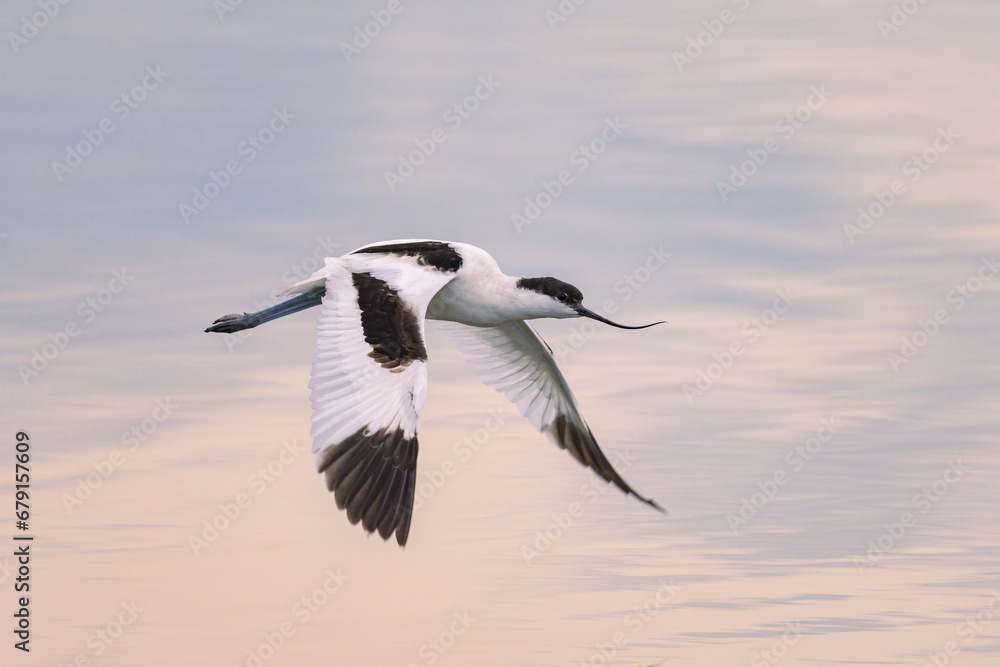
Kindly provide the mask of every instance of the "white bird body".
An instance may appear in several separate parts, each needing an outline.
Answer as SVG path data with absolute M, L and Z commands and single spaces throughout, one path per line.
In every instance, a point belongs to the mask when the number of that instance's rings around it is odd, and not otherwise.
M 415 484 L 419 419 L 427 397 L 425 319 L 437 320 L 484 382 L 505 394 L 536 427 L 608 481 L 660 510 L 658 504 L 639 495 L 619 476 L 597 445 L 548 347 L 524 320 L 543 317 L 564 318 L 586 316 L 621 327 L 582 307 L 579 289 L 552 278 L 521 279 L 504 275 L 494 259 L 482 249 L 467 244 L 419 239 L 402 239 L 366 245 L 338 258 L 326 258 L 324 267 L 285 292 L 296 297 L 263 312 L 222 317 L 206 330 L 231 333 L 313 306 L 322 306 L 317 324 L 317 346 L 311 382 L 313 452 L 339 507 L 347 510 L 350 521 L 387 539 L 395 532 L 398 544 L 405 545 L 409 530 Z
M 555 301 L 535 292 L 516 288 L 517 278 L 503 274 L 495 260 L 482 249 L 466 244 L 454 244 L 465 260 L 454 280 L 446 284 L 436 295 L 428 307 L 427 319 L 451 321 L 471 326 L 484 327 L 496 326 L 510 321 L 548 317 L 576 317 Z
M 402 288 L 418 290 L 424 287 L 435 291 L 426 311 L 425 319 L 451 321 L 473 326 L 484 327 L 496 326 L 512 320 L 536 319 L 543 317 L 565 318 L 577 316 L 549 298 L 530 291 L 515 288 L 518 278 L 505 275 L 491 255 L 480 248 L 469 244 L 452 242 L 447 243 L 461 255 L 462 264 L 439 289 L 437 280 L 427 278 L 435 273 L 429 270 L 414 274 L 411 266 L 399 266 L 399 258 L 393 257 L 387 262 L 367 256 L 359 257 L 355 254 L 369 247 L 393 246 L 417 243 L 445 243 L 420 239 L 398 239 L 363 246 L 341 257 L 326 258 L 324 266 L 307 279 L 293 285 L 284 291 L 285 295 L 299 294 L 325 280 L 331 263 L 339 263 L 353 271 L 364 271 L 374 267 L 382 275 L 394 274 Z

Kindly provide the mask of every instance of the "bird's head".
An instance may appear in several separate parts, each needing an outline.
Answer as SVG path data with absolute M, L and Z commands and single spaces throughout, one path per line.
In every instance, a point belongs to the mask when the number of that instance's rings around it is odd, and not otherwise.
M 517 287 L 529 293 L 524 295 L 523 300 L 526 306 L 532 310 L 534 317 L 564 318 L 587 317 L 622 329 L 643 329 L 663 322 L 659 322 L 638 326 L 626 326 L 611 321 L 582 306 L 583 295 L 581 291 L 573 285 L 551 277 L 541 278 L 522 278 L 517 281 Z

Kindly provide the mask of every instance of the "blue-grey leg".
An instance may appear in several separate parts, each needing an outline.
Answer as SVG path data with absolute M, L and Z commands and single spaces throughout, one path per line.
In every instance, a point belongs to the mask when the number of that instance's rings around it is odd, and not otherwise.
M 253 328 L 266 322 L 316 306 L 320 305 L 325 294 L 325 288 L 319 287 L 269 308 L 253 313 L 233 314 L 220 317 L 209 327 L 204 331 L 211 332 L 232 333 L 243 330 Z

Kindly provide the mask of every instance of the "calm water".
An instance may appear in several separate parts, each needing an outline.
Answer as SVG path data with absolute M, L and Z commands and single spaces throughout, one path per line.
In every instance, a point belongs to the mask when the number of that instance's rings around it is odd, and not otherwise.
M 33 442 L 31 654 L 0 647 L 4 665 L 856 665 L 994 665 L 1000 654 L 1000 537 L 997 532 L 998 268 L 998 8 L 990 2 L 925 3 L 909 16 L 888 2 L 583 3 L 505 3 L 491 8 L 452 3 L 351 4 L 181 3 L 110 8 L 73 2 L 26 38 L 39 5 L 19 0 L 5 9 L 7 30 L 19 35 L 6 54 L 0 262 L 5 270 L 2 433 L 29 430 Z M 534 431 L 499 394 L 480 384 L 440 332 L 429 331 L 430 394 L 421 432 L 419 504 L 406 551 L 350 526 L 313 470 L 307 385 L 315 314 L 298 314 L 237 339 L 200 333 L 219 314 L 254 309 L 323 256 L 399 236 L 463 240 L 487 248 L 510 275 L 554 275 L 580 286 L 592 308 L 610 301 L 620 322 L 667 319 L 670 324 L 634 333 L 566 321 L 541 323 L 598 439 L 632 484 L 670 510 L 666 518 L 605 485 Z M 0 557 L 3 616 L 12 624 L 14 561 Z M 0 494 L 12 498 L 11 476 L 5 472 Z

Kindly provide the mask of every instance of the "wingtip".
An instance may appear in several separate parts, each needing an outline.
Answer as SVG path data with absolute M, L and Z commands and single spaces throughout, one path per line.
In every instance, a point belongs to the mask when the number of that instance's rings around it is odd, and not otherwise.
M 652 507 L 660 512 L 665 516 L 669 516 L 670 512 L 661 506 L 655 501 L 651 499 L 646 499 L 646 502 Z

